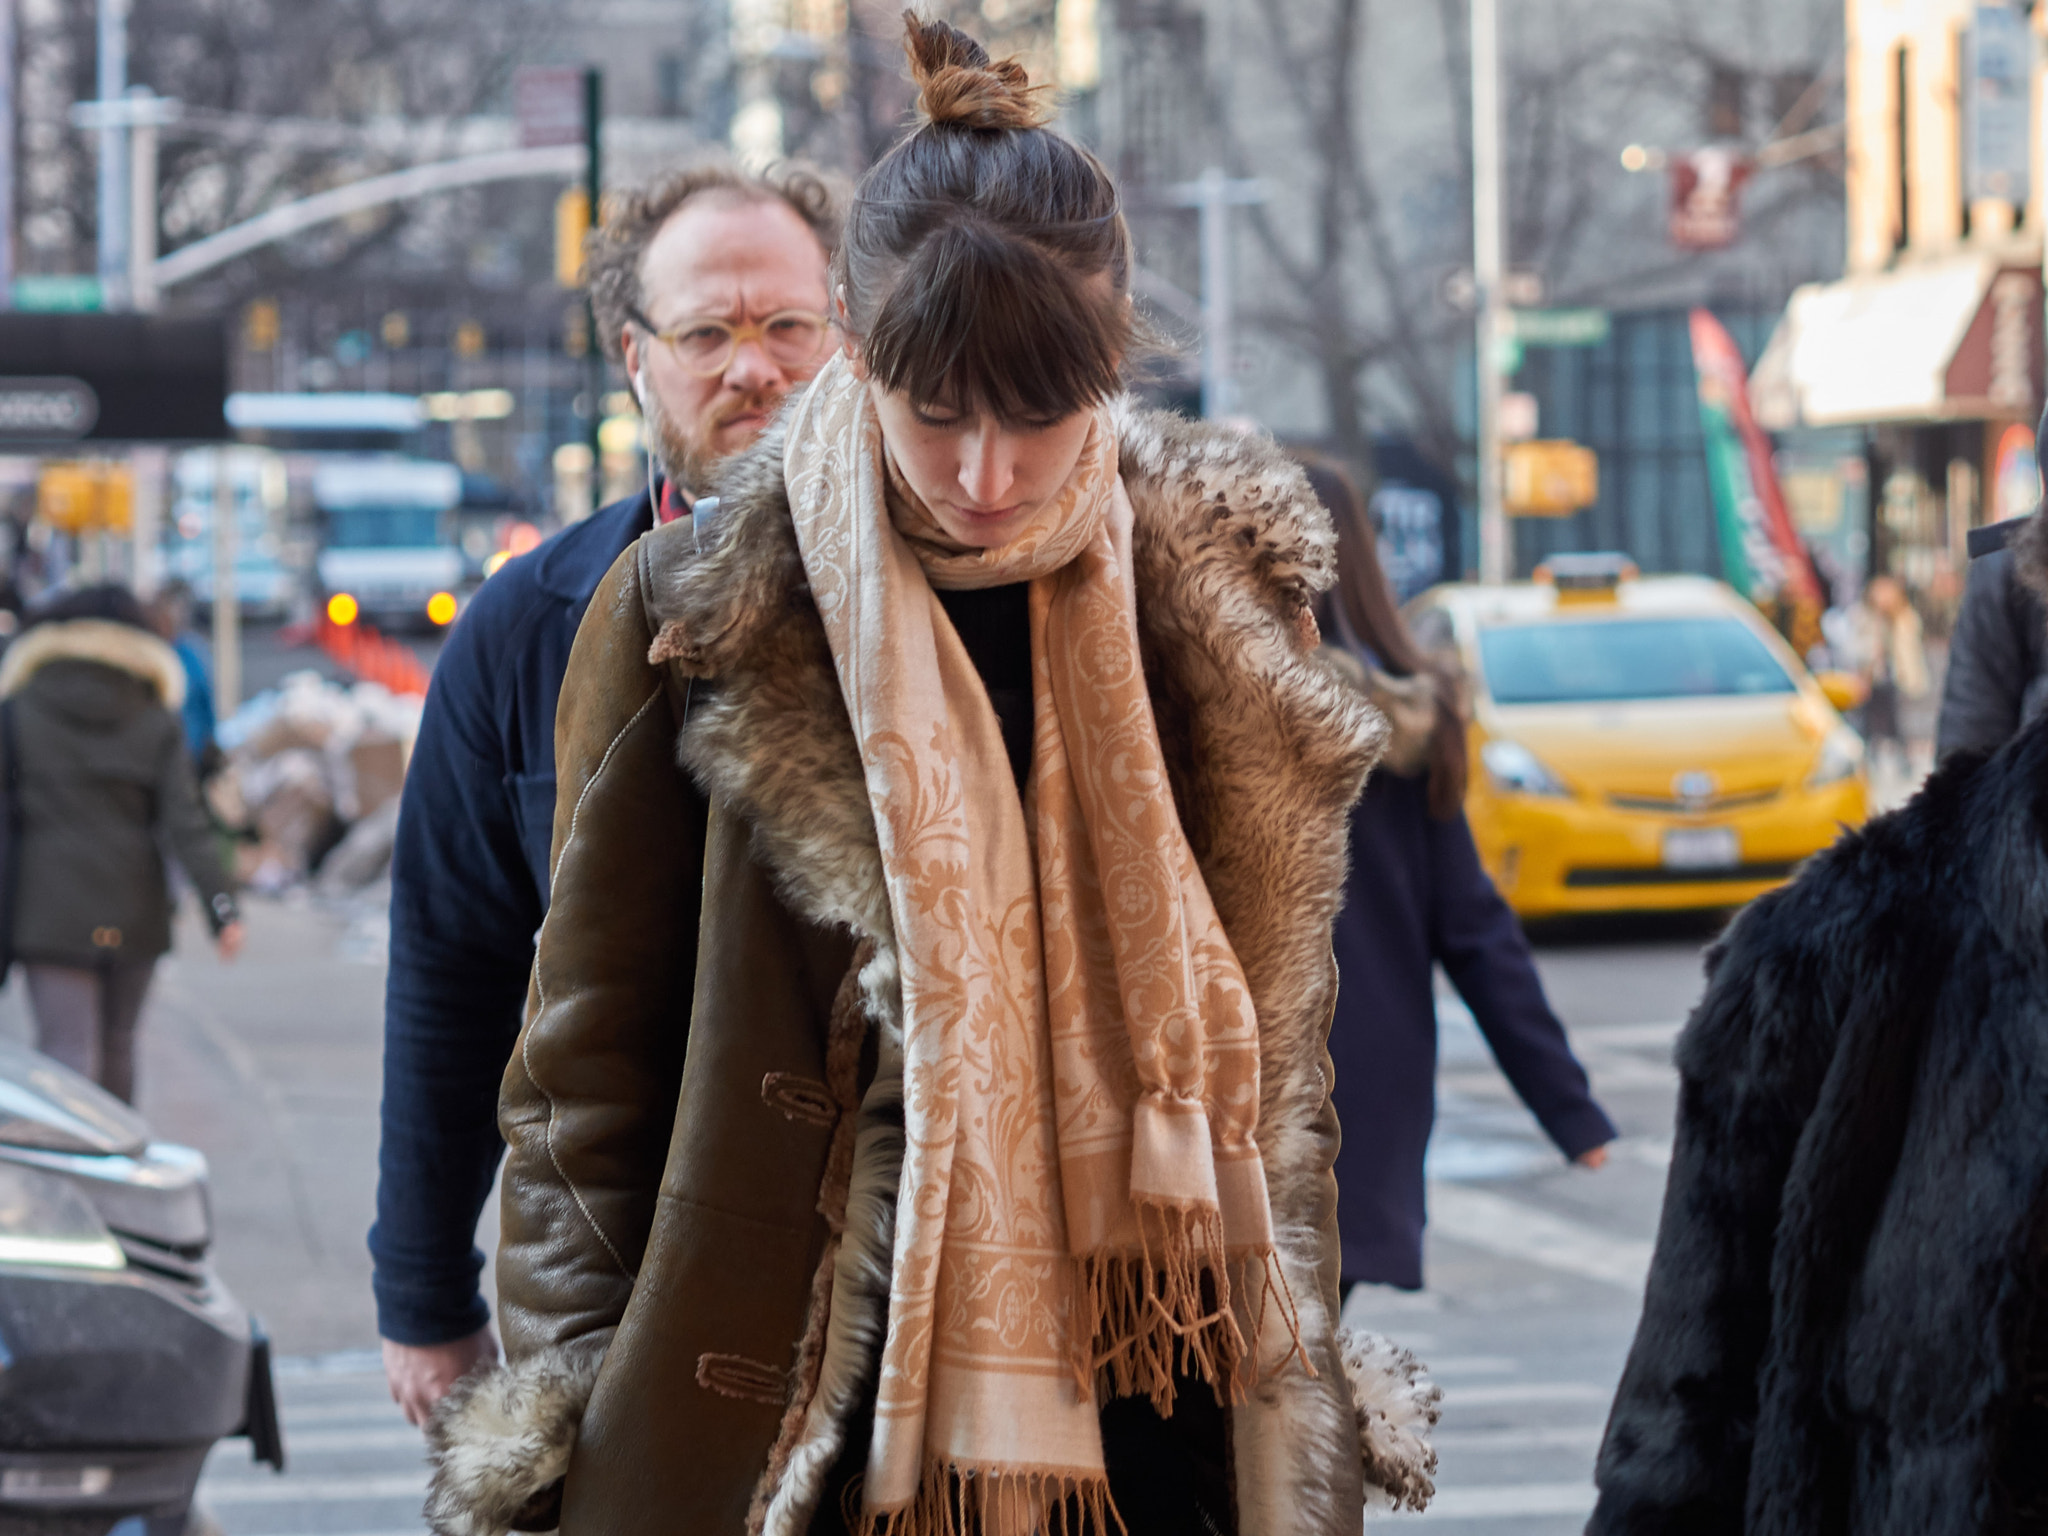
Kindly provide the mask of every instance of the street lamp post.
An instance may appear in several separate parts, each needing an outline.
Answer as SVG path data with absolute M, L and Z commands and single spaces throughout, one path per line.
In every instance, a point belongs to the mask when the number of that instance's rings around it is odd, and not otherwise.
M 1477 304 L 1475 339 L 1477 394 L 1477 477 L 1479 508 L 1480 575 L 1483 582 L 1504 582 L 1511 576 L 1510 545 L 1505 514 L 1501 433 L 1502 355 L 1508 341 L 1502 213 L 1502 163 L 1497 0 L 1470 0 L 1471 86 L 1473 121 L 1473 196 L 1474 274 Z
M 126 126 L 109 114 L 98 121 L 97 266 L 104 308 L 126 308 L 128 269 L 128 218 L 131 193 L 127 163 Z M 125 95 L 127 84 L 127 25 L 129 0 L 97 0 L 97 96 L 100 104 L 113 104 Z
M 14 0 L 0 0 L 0 311 L 7 311 L 12 305 L 14 213 L 13 207 L 15 122 Z

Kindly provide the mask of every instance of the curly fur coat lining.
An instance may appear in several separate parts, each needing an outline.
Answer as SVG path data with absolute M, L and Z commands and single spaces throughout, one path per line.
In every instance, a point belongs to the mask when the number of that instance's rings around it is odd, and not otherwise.
M 1261 1132 L 1282 1270 L 1296 1304 L 1313 1376 L 1297 1367 L 1269 1374 L 1236 1412 L 1233 1429 L 1243 1536 L 1354 1536 L 1368 1473 L 1383 1505 L 1418 1506 L 1429 1497 L 1434 1391 L 1411 1358 L 1387 1345 L 1340 1336 L 1319 1261 L 1331 1158 L 1323 1043 L 1336 982 L 1328 935 L 1345 879 L 1345 818 L 1386 738 L 1383 718 L 1303 645 L 1312 599 L 1335 578 L 1335 536 L 1297 467 L 1268 442 L 1121 407 L 1122 472 L 1135 514 L 1133 549 L 1142 645 L 1176 800 L 1222 921 L 1236 948 L 1262 1022 Z M 712 541 L 699 554 L 689 528 L 655 533 L 643 566 L 658 636 L 649 657 L 700 681 L 679 752 L 706 791 L 750 823 L 756 856 L 795 913 L 874 940 L 877 956 L 861 976 L 869 1013 L 881 1030 L 884 1066 L 864 1105 L 844 1245 L 837 1258 L 818 1386 L 778 1479 L 755 1500 L 754 1530 L 789 1536 L 804 1531 L 872 1362 L 885 1315 L 900 1123 L 900 1010 L 886 888 L 859 755 L 797 551 L 781 477 L 782 430 L 777 426 L 727 470 Z

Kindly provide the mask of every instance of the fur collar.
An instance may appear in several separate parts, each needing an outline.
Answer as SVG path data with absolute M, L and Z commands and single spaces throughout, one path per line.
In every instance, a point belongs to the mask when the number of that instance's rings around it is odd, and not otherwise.
M 2016 574 L 2022 584 L 2044 602 L 2048 602 L 2048 518 L 2038 509 L 2013 536 L 2010 546 L 2013 552 Z
M 1379 711 L 1316 656 L 1312 602 L 1335 578 L 1335 533 L 1298 467 L 1270 442 L 1122 404 L 1116 408 L 1123 480 L 1134 511 L 1133 556 L 1141 646 L 1169 774 L 1188 838 L 1243 968 L 1261 1021 L 1261 1147 L 1273 1204 L 1280 1267 L 1298 1310 L 1309 1373 L 1294 1365 L 1269 1373 L 1237 1412 L 1234 1437 L 1240 1521 L 1244 1535 L 1353 1532 L 1363 1498 L 1359 1446 L 1369 1393 L 1348 1390 L 1334 1279 L 1321 1270 L 1334 1130 L 1328 1114 L 1325 1037 L 1336 984 L 1329 934 L 1345 881 L 1346 818 L 1388 733 Z M 649 657 L 694 680 L 679 755 L 720 807 L 750 825 L 755 853 L 793 911 L 816 923 L 847 927 L 876 946 L 862 979 L 886 1060 L 901 1035 L 893 936 L 877 840 L 854 736 L 798 552 L 781 470 L 786 428 L 779 424 L 726 468 L 711 529 L 673 523 L 642 542 L 642 590 L 657 633 Z M 767 1533 L 802 1530 L 817 1480 L 836 1454 L 886 1303 L 887 1211 L 849 1229 L 824 1343 L 825 1367 L 791 1456 L 756 1503 Z M 1414 1477 L 1396 1497 L 1426 1500 L 1427 1449 L 1402 1441 Z M 1388 1390 L 1401 1400 L 1427 1388 L 1404 1380 Z
M 130 625 L 96 618 L 39 624 L 25 631 L 0 658 L 0 699 L 18 694 L 43 667 L 58 661 L 87 661 L 123 671 L 150 685 L 166 709 L 177 710 L 185 702 L 186 682 L 183 665 L 175 651 L 157 636 Z

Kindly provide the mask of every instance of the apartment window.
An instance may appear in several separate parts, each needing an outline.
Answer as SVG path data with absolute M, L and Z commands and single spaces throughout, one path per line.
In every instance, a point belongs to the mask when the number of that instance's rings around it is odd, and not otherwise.
M 1909 47 L 1902 46 L 1896 50 L 1894 60 L 1894 86 L 1895 102 L 1894 125 L 1894 164 L 1896 188 L 1896 223 L 1894 231 L 1894 249 L 1904 249 L 1909 242 L 1911 225 L 1911 133 L 1912 123 L 1910 107 L 1911 57 Z

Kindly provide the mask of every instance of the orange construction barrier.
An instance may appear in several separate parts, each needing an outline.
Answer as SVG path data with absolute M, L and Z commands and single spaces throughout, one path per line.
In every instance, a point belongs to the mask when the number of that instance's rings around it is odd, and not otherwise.
M 323 616 L 317 623 L 312 636 L 313 643 L 339 665 L 360 680 L 378 683 L 394 694 L 423 696 L 428 692 L 430 672 L 409 648 L 384 636 L 373 627 L 360 621 L 346 626 L 335 625 Z

